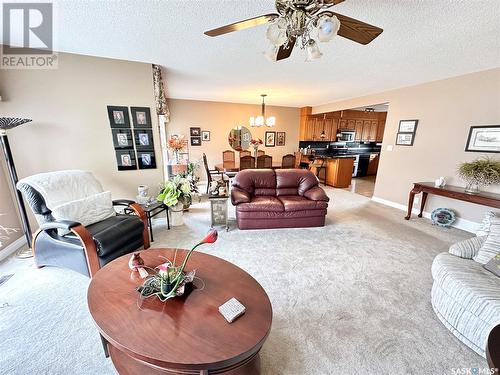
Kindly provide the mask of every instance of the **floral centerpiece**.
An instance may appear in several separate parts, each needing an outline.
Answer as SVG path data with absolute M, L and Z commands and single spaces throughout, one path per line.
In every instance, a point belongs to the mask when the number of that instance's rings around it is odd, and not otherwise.
M 250 144 L 254 149 L 254 156 L 257 161 L 258 154 L 258 150 L 259 146 L 263 144 L 263 141 L 259 138 L 255 139 L 251 139 Z
M 185 290 L 185 286 L 193 281 L 195 274 L 195 270 L 188 273 L 185 272 L 185 268 L 194 250 L 198 247 L 204 244 L 210 244 L 216 242 L 218 235 L 217 230 L 211 229 L 203 240 L 194 246 L 187 254 L 180 266 L 176 266 L 176 260 L 165 262 L 154 269 L 154 274 L 147 277 L 143 284 L 137 289 L 141 296 L 147 298 L 152 296 L 156 296 L 163 302 L 174 297 L 183 295 Z
M 172 151 L 175 161 L 177 164 L 180 162 L 180 158 L 179 153 L 185 148 L 186 142 L 184 138 L 184 136 L 172 136 L 168 141 L 168 149 Z
M 500 161 L 492 159 L 488 157 L 483 158 L 477 159 L 471 162 L 465 162 L 460 164 L 458 170 L 458 174 L 466 183 L 465 191 L 469 193 L 478 193 L 481 186 L 486 186 L 500 183 Z

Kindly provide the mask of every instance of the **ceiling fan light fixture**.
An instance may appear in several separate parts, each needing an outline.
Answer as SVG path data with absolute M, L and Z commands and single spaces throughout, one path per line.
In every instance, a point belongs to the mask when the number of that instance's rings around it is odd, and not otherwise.
M 318 45 L 315 41 L 311 39 L 307 44 L 306 50 L 307 54 L 306 62 L 317 60 L 321 58 L 322 54 L 319 49 Z
M 277 60 L 277 56 L 279 48 L 276 46 L 271 44 L 267 50 L 263 52 L 263 55 L 269 60 L 273 62 L 276 62 Z
M 284 44 L 288 39 L 286 31 L 286 21 L 281 18 L 275 22 L 269 25 L 267 29 L 266 36 L 269 41 L 275 46 L 280 46 Z
M 331 16 L 325 15 L 320 18 L 318 22 L 317 31 L 318 40 L 321 42 L 328 42 L 337 36 L 338 32 L 340 28 L 340 22 L 335 15 Z

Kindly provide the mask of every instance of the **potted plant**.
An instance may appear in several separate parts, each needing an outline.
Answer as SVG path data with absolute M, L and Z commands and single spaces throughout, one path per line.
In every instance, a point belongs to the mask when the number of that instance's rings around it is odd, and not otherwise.
M 190 191 L 192 197 L 194 195 L 200 197 L 199 190 L 197 184 L 200 179 L 195 173 L 199 165 L 198 163 L 190 162 L 187 164 L 187 168 L 186 172 L 180 174 L 181 177 L 185 178 L 189 181 L 190 185 Z M 188 205 L 184 204 L 184 208 L 186 211 L 189 207 L 190 201 Z
M 483 157 L 470 162 L 466 162 L 459 164 L 458 170 L 458 174 L 466 183 L 465 192 L 473 194 L 478 193 L 480 187 L 500 183 L 500 161 L 495 160 L 488 157 Z
M 169 212 L 171 216 L 171 225 L 176 226 L 184 224 L 182 214 L 184 209 L 184 205 L 190 205 L 191 201 L 191 185 L 189 180 L 179 175 L 178 175 L 168 180 L 164 184 L 157 198 L 158 201 L 162 202 L 169 207 Z

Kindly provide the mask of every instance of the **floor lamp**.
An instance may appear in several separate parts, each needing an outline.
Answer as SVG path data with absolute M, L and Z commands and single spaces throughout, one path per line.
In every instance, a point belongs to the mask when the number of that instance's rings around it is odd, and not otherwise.
M 29 252 L 25 251 L 17 254 L 22 258 L 32 256 L 31 245 L 32 247 L 32 235 L 31 230 L 27 216 L 26 210 L 21 192 L 16 187 L 18 179 L 7 135 L 7 130 L 32 121 L 31 119 L 26 119 L 7 117 L 0 117 L 0 136 L 2 149 L 5 156 L 6 163 L 9 171 L 11 181 L 15 194 L 16 200 L 22 223 L 24 233 L 27 241 Z

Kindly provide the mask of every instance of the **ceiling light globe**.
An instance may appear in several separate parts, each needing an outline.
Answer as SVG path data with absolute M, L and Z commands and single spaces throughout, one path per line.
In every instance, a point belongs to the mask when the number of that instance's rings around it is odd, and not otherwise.
M 267 29 L 266 36 L 269 41 L 275 46 L 280 46 L 284 44 L 286 42 L 288 38 L 286 32 L 286 28 L 281 27 L 281 26 L 280 22 L 275 22 L 271 24 L 270 24 L 268 28 Z
M 322 54 L 319 49 L 318 45 L 315 41 L 311 39 L 308 43 L 306 48 L 307 56 L 306 61 L 311 61 L 318 60 L 322 55 Z
M 255 122 L 255 126 L 262 126 L 264 125 L 264 121 L 265 121 L 263 116 L 258 116 L 257 118 L 256 116 Z
M 275 126 L 276 122 L 276 118 L 273 116 L 271 116 L 266 119 L 266 124 L 268 127 L 272 127 Z
M 340 22 L 336 16 L 324 16 L 320 18 L 318 23 L 317 32 L 318 40 L 321 42 L 328 42 L 332 40 L 337 34 L 339 30 L 340 26 Z

